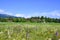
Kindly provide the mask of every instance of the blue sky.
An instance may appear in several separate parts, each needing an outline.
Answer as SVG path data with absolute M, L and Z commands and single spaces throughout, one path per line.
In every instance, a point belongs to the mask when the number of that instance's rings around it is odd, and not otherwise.
M 0 0 L 0 14 L 7 14 L 20 17 L 25 17 L 38 16 L 45 16 L 55 18 L 60 18 L 60 0 Z

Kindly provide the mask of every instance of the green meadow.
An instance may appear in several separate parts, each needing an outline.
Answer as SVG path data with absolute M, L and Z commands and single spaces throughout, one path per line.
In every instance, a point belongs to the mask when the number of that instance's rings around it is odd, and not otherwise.
M 60 23 L 35 23 L 23 22 L 25 23 L 21 22 L 20 23 L 18 22 L 0 22 L 0 40 L 59 40 L 60 38 Z

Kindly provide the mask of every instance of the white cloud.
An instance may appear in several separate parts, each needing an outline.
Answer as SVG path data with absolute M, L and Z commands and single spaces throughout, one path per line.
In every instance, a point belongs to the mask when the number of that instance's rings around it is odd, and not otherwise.
M 51 12 L 52 14 L 52 16 L 60 16 L 60 11 L 55 11 Z
M 4 14 L 13 15 L 13 13 L 8 12 L 4 10 L 0 9 L 0 14 Z
M 60 16 L 60 11 L 58 10 L 54 10 L 56 11 L 46 12 L 41 12 L 43 13 L 39 12 L 41 13 L 37 12 L 29 14 L 21 14 L 21 13 L 14 15 L 18 17 L 23 17 L 28 18 L 34 16 L 32 17 L 37 16 L 45 16 L 55 18 L 59 18 Z
M 60 10 L 56 10 L 49 12 L 37 12 L 26 14 L 28 13 L 24 14 L 26 13 L 15 13 L 15 14 L 7 11 L 5 10 L 0 9 L 0 14 L 6 14 L 19 17 L 23 17 L 28 18 L 34 16 L 45 16 L 55 18 L 59 18 L 60 16 Z
M 55 11 L 50 12 L 46 13 L 47 15 L 45 16 L 51 17 L 55 18 L 53 17 L 59 18 L 60 16 L 60 11 L 55 10 Z
M 19 14 L 15 14 L 15 16 L 20 17 L 24 17 L 26 15 L 22 14 L 18 13 Z
M 60 16 L 60 11 L 58 10 L 54 10 L 56 11 L 47 12 L 43 12 L 37 13 L 39 12 L 36 13 L 31 14 L 34 16 L 45 16 L 55 18 L 59 18 Z
M 4 13 L 4 10 L 0 9 L 0 13 Z
M 21 14 L 22 13 L 18 13 L 13 16 L 22 17 L 28 18 L 32 16 L 31 15 Z

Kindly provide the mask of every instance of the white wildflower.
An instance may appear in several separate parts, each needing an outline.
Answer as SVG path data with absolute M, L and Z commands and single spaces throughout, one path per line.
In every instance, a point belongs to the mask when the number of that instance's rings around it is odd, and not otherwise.
M 1 30 L 0 34 L 4 33 L 2 32 Z
M 53 40 L 50 38 L 48 38 L 48 40 Z
M 60 39 L 59 38 L 59 40 L 60 40 Z

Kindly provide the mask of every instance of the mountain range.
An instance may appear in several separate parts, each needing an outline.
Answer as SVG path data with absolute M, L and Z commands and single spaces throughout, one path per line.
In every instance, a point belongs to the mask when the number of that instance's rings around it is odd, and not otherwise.
M 13 18 L 17 16 L 13 16 L 5 14 L 0 14 L 0 18 L 5 18 L 12 17 Z

